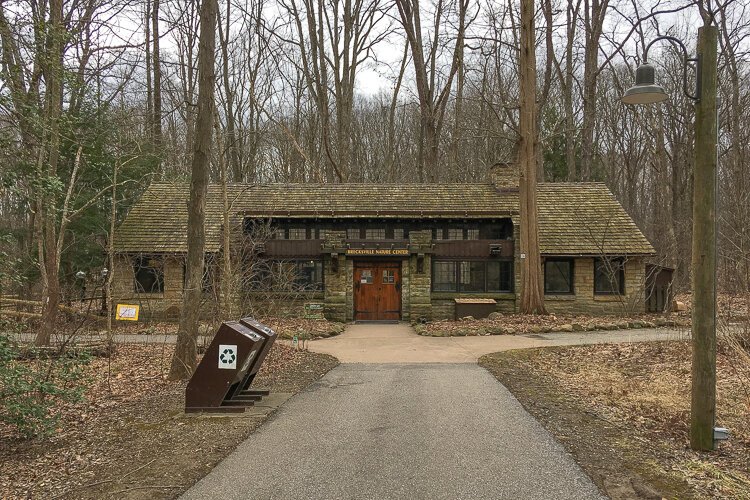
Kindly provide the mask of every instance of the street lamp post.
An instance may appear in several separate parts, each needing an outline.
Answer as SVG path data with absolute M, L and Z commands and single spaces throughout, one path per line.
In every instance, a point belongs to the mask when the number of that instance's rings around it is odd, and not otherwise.
M 692 386 L 690 440 L 692 448 L 698 450 L 713 450 L 715 445 L 714 436 L 716 401 L 716 279 L 717 257 L 716 243 L 717 135 L 717 49 L 718 31 L 715 26 L 705 25 L 698 32 L 697 58 L 689 58 L 687 50 L 680 40 L 667 36 L 658 37 L 647 46 L 643 64 L 637 69 L 635 86 L 627 90 L 622 100 L 629 104 L 644 104 L 660 102 L 668 98 L 663 88 L 655 83 L 655 68 L 647 63 L 648 48 L 659 40 L 666 40 L 681 48 L 684 56 L 683 90 L 687 96 L 695 101 L 695 131 L 693 191 L 692 278 L 693 305 L 692 310 Z M 697 79 L 695 93 L 688 91 L 687 72 L 689 63 L 696 63 Z

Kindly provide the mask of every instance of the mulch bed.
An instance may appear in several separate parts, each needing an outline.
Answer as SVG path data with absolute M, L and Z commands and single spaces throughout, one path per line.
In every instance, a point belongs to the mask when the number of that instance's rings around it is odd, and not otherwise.
M 95 358 L 86 370 L 89 383 L 85 403 L 62 407 L 60 422 L 51 438 L 24 440 L 14 435 L 12 429 L 0 425 L 0 498 L 174 498 L 206 474 L 263 422 L 259 419 L 224 416 L 198 418 L 183 414 L 185 384 L 165 381 L 174 347 L 166 344 L 152 345 L 119 345 L 112 358 Z M 330 356 L 302 351 L 277 343 L 266 360 L 254 385 L 269 388 L 273 392 L 297 393 L 337 365 L 338 361 Z
M 634 328 L 678 327 L 683 328 L 689 326 L 689 319 L 685 313 L 664 315 L 658 314 L 625 316 L 549 315 L 529 315 L 492 313 L 491 318 L 477 319 L 469 317 L 456 321 L 446 320 L 414 325 L 417 333 L 424 336 L 474 336 L 497 335 L 538 334 L 543 333 L 627 329 Z
M 611 498 L 750 498 L 750 357 L 721 344 L 717 362 L 718 385 L 717 426 L 729 427 L 732 437 L 712 453 L 699 453 L 689 448 L 690 384 L 690 344 L 683 342 L 647 343 L 542 349 L 497 353 L 480 358 L 480 363 L 493 373 L 519 400 L 572 454 L 597 485 Z

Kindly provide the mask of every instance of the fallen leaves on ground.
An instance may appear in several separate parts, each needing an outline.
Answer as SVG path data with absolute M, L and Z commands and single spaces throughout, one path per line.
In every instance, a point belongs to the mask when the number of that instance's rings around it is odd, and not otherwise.
M 169 344 L 121 344 L 111 358 L 95 358 L 86 369 L 86 402 L 59 407 L 60 421 L 54 434 L 47 439 L 24 440 L 15 435 L 11 428 L 0 425 L 0 498 L 55 498 L 58 494 L 68 498 L 118 498 L 127 487 L 149 485 L 143 490 L 148 498 L 172 498 L 203 475 L 260 424 L 258 420 L 221 417 L 203 419 L 187 416 L 183 412 L 185 383 L 166 381 L 174 346 Z M 277 342 L 268 356 L 254 385 L 269 388 L 274 392 L 298 392 L 336 365 L 335 359 L 328 356 L 297 350 Z
M 732 437 L 712 453 L 698 453 L 689 448 L 689 434 L 691 369 L 690 345 L 685 342 L 659 342 L 546 349 L 541 349 L 514 355 L 500 353 L 481 359 L 492 371 L 497 366 L 512 367 L 501 380 L 512 379 L 508 386 L 532 413 L 545 409 L 540 417 L 550 429 L 565 432 L 567 446 L 571 440 L 582 439 L 596 443 L 596 450 L 589 452 L 600 454 L 612 446 L 613 462 L 624 456 L 630 456 L 634 474 L 648 474 L 657 484 L 668 485 L 670 477 L 686 482 L 697 497 L 715 496 L 750 499 L 750 366 L 741 361 L 736 351 L 720 348 L 717 360 L 717 425 L 729 428 Z M 585 469 L 588 442 L 573 445 Z M 525 391 L 524 387 L 533 377 L 538 387 L 555 388 L 548 394 L 538 389 Z M 588 466 L 599 473 L 609 467 L 605 459 Z M 585 415 L 596 416 L 593 421 L 581 417 Z M 574 408 L 574 412 L 567 413 L 561 408 Z M 597 422 L 609 429 L 603 432 Z
M 505 314 L 494 313 L 491 318 L 479 319 L 468 317 L 457 321 L 447 320 L 437 321 L 416 325 L 416 330 L 420 335 L 431 336 L 463 336 L 536 334 L 566 331 L 570 332 L 577 331 L 608 330 L 635 328 L 677 327 L 688 327 L 688 322 L 683 316 L 676 314 L 663 315 L 647 314 L 624 316 L 600 316 L 555 314 L 539 315 Z

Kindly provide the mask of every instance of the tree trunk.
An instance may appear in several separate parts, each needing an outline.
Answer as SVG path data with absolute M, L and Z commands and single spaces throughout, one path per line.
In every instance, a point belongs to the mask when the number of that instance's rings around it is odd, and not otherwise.
M 153 98 L 151 56 L 151 45 L 150 22 L 152 14 L 151 0 L 146 0 L 144 16 L 145 57 L 146 77 L 146 116 L 145 121 L 149 137 L 153 142 Z
M 230 206 L 228 196 L 228 171 L 226 158 L 229 153 L 226 145 L 224 150 L 219 149 L 217 156 L 219 168 L 222 203 L 222 264 L 219 283 L 220 289 L 219 300 L 220 298 L 220 312 L 224 318 L 232 318 L 232 302 L 235 290 L 235 282 L 232 275 L 231 256 L 231 227 Z M 226 142 L 221 138 L 221 134 L 218 117 L 215 117 L 214 122 L 217 136 L 216 141 L 219 148 Z
M 590 9 L 587 0 L 585 6 L 586 41 L 584 59 L 583 96 L 583 121 L 581 131 L 581 147 L 582 151 L 581 180 L 586 181 L 591 180 L 596 155 L 595 148 L 595 134 L 597 111 L 597 84 L 599 68 L 598 59 L 599 44 L 609 0 L 592 0 Z
M 520 79 L 520 115 L 519 119 L 520 131 L 519 163 L 520 171 L 519 188 L 520 212 L 521 290 L 520 312 L 524 314 L 545 314 L 542 289 L 541 261 L 538 236 L 536 190 L 537 180 L 537 153 L 538 147 L 536 93 L 536 72 L 534 10 L 533 0 L 521 0 L 521 46 L 519 63 Z
M 64 30 L 63 25 L 63 0 L 51 0 L 50 5 L 48 61 L 45 73 L 45 82 L 47 86 L 47 114 L 46 118 L 50 130 L 46 158 L 43 152 L 39 154 L 42 162 L 39 166 L 42 177 L 52 178 L 56 176 L 60 149 L 60 119 L 62 111 L 62 87 L 63 69 L 62 58 Z M 42 272 L 45 286 L 42 301 L 42 315 L 41 326 L 35 340 L 36 345 L 49 345 L 56 323 L 60 298 L 59 265 L 56 224 L 57 211 L 54 194 L 43 194 L 40 198 L 43 215 L 40 219 L 42 240 L 38 247 L 40 251 L 39 266 L 44 268 Z M 44 169 L 45 158 L 47 165 Z
M 238 139 L 236 131 L 234 100 L 234 93 L 230 76 L 229 47 L 231 2 L 227 0 L 226 7 L 226 14 L 225 23 L 222 29 L 222 22 L 218 22 L 219 40 L 221 46 L 222 60 L 222 80 L 224 88 L 225 99 L 226 135 L 224 142 L 225 154 L 225 161 L 229 163 L 230 169 L 232 173 L 232 180 L 235 182 L 244 182 L 244 177 L 237 147 Z
M 217 0 L 203 0 L 200 12 L 200 32 L 198 62 L 199 81 L 198 104 L 191 174 L 190 197 L 188 208 L 186 279 L 176 349 L 173 357 L 169 376 L 170 380 L 189 379 L 196 365 L 198 325 L 200 317 L 200 306 L 205 258 L 205 210 L 209 179 L 209 170 L 213 136 L 214 91 L 215 79 L 215 38 L 218 7 Z
M 162 118 L 161 85 L 160 48 L 159 14 L 160 10 L 160 0 L 153 0 L 152 23 L 153 51 L 153 118 L 153 139 L 155 150 L 159 156 L 162 156 L 161 148 L 163 143 L 161 122 Z
M 578 6 L 574 9 L 572 0 L 569 0 L 567 10 L 566 21 L 567 19 L 567 39 L 565 57 L 565 68 L 563 96 L 565 117 L 565 142 L 566 154 L 567 176 L 567 181 L 574 181 L 578 180 L 578 176 L 576 160 L 576 151 L 574 111 L 573 106 L 573 46 L 575 39 Z

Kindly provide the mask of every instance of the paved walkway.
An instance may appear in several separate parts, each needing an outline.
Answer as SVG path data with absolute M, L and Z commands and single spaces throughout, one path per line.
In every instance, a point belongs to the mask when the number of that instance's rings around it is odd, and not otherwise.
M 515 349 L 555 346 L 685 339 L 687 332 L 670 329 L 641 329 L 606 331 L 602 332 L 556 333 L 532 335 L 509 335 L 466 337 L 425 337 L 417 335 L 407 323 L 395 324 L 355 324 L 347 326 L 345 332 L 339 336 L 307 343 L 310 350 L 335 356 L 343 363 L 474 363 L 484 354 Z
M 333 354 L 344 362 L 306 391 L 292 398 L 266 423 L 182 498 L 263 499 L 588 499 L 603 498 L 595 486 L 554 439 L 493 376 L 475 363 L 480 355 L 495 351 L 540 346 L 678 339 L 679 332 L 667 330 L 633 330 L 590 333 L 444 338 L 420 337 L 407 325 L 350 325 L 342 336 L 308 343 L 311 350 Z
M 495 378 L 475 364 L 421 364 L 342 364 L 306 391 L 290 399 L 271 419 L 182 497 L 186 499 L 504 499 L 603 499 L 595 486 L 564 450 Z

